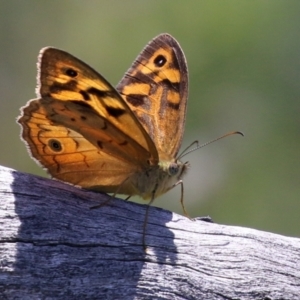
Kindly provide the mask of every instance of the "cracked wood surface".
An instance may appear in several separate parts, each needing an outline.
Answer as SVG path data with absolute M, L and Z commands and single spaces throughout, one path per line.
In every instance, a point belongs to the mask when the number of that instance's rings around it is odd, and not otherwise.
M 182 216 L 151 206 L 146 238 L 148 249 L 144 252 L 142 246 L 142 228 L 145 210 L 145 206 L 117 199 L 111 200 L 109 204 L 98 209 L 90 210 L 91 207 L 108 199 L 106 195 L 83 190 L 63 183 L 18 172 L 1 166 L 0 174 L 0 299 L 198 299 L 300 299 L 300 239 L 288 237 L 247 228 L 228 226 L 196 220 L 192 221 Z

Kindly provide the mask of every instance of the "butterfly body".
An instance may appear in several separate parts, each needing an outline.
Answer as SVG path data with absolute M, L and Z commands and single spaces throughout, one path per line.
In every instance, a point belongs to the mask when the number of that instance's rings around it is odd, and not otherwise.
M 23 109 L 18 121 L 22 128 L 22 137 L 26 144 L 32 157 L 45 168 L 54 178 L 89 189 L 115 194 L 138 195 L 145 199 L 153 199 L 166 192 L 179 183 L 187 170 L 188 164 L 181 162 L 176 158 L 181 145 L 184 128 L 188 87 L 187 67 L 184 55 L 177 41 L 168 34 L 162 34 L 152 40 L 143 50 L 115 89 L 98 73 L 86 64 L 68 53 L 58 49 L 49 47 L 41 50 L 38 63 L 38 76 L 37 99 L 30 100 Z
M 128 184 L 132 186 L 131 192 L 129 193 L 124 190 L 123 194 L 130 195 L 137 195 L 141 197 L 146 200 L 150 199 L 154 196 L 157 197 L 165 193 L 174 187 L 181 179 L 186 172 L 188 165 L 181 162 L 167 162 L 161 161 L 158 166 L 153 166 L 134 175 L 128 180 Z

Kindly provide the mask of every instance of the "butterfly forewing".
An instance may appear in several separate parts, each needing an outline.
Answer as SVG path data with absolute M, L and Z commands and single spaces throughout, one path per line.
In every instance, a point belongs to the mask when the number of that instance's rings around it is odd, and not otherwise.
M 126 101 L 154 142 L 159 153 L 160 159 L 174 159 L 180 148 L 184 131 L 186 107 L 188 92 L 188 73 L 187 66 L 184 54 L 179 44 L 174 38 L 167 34 L 161 34 L 150 42 L 139 55 L 118 85 L 117 89 Z
M 57 100 L 63 101 L 70 104 L 76 112 L 81 111 L 84 118 L 87 125 L 81 124 L 74 124 L 73 120 L 60 117 L 64 113 L 59 113 L 56 118 L 56 122 L 62 122 L 61 125 L 76 128 L 81 128 L 81 135 L 89 137 L 95 135 L 91 134 L 92 124 L 94 130 L 102 131 L 102 135 L 106 136 L 106 140 L 97 140 L 91 141 L 96 145 L 105 141 L 114 140 L 115 135 L 111 130 L 118 133 L 124 138 L 114 143 L 121 143 L 124 147 L 129 144 L 137 150 L 133 152 L 128 151 L 128 146 L 123 152 L 141 159 L 141 163 L 147 163 L 149 161 L 156 165 L 158 159 L 158 155 L 155 146 L 153 142 L 133 113 L 115 89 L 99 74 L 86 64 L 68 53 L 54 48 L 44 48 L 41 52 L 39 61 L 40 61 L 39 83 L 38 92 L 45 102 L 50 98 Z M 100 123 L 100 127 L 97 127 L 97 123 Z M 137 155 L 137 152 L 143 155 Z

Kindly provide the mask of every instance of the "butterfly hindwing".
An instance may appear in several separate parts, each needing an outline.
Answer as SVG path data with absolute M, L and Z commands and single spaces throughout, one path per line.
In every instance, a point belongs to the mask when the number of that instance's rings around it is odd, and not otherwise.
M 130 175 L 138 171 L 138 163 L 119 158 L 105 152 L 101 151 L 101 147 L 93 145 L 87 138 L 80 134 L 78 129 L 74 130 L 56 123 L 55 118 L 47 116 L 43 103 L 43 99 L 30 100 L 32 101 L 23 110 L 22 116 L 19 120 L 23 127 L 22 132 L 22 136 L 28 147 L 31 154 L 37 162 L 47 169 L 54 178 L 87 188 L 99 190 L 105 192 L 114 192 Z M 130 193 L 131 191 L 124 185 L 123 193 Z M 58 108 L 58 104 L 54 102 L 50 102 L 52 106 Z M 50 101 L 58 101 L 53 99 Z

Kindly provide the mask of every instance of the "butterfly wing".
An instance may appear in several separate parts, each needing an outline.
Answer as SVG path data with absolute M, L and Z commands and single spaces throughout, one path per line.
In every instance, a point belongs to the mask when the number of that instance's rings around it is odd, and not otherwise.
M 145 151 L 151 154 L 151 160 L 155 161 L 157 156 L 155 148 L 151 139 L 126 103 L 114 88 L 98 73 L 86 64 L 68 53 L 54 48 L 45 48 L 41 50 L 40 61 L 40 70 L 39 74 L 40 80 L 40 87 L 38 92 L 42 98 L 51 98 L 62 101 L 71 102 L 78 106 L 78 110 L 81 110 L 90 115 L 97 116 L 102 120 L 105 120 L 117 129 L 127 138 L 132 140 L 143 147 Z M 107 136 L 114 137 L 108 131 Z
M 168 159 L 175 158 L 180 148 L 184 131 L 186 109 L 188 93 L 188 74 L 187 65 L 183 51 L 177 41 L 171 36 L 167 34 L 161 34 L 152 40 L 143 50 L 136 59 L 116 88 L 126 101 L 154 142 L 159 153 L 160 159 Z
M 115 192 L 117 188 L 128 176 L 133 169 L 131 161 L 129 164 L 126 160 L 119 159 L 106 153 L 91 143 L 84 137 L 76 131 L 58 124 L 49 118 L 45 112 L 45 107 L 42 100 L 37 100 L 30 101 L 30 104 L 23 109 L 23 115 L 19 121 L 23 125 L 22 135 L 27 144 L 32 155 L 36 161 L 46 167 L 49 173 L 57 179 L 87 188 L 98 190 L 105 192 Z M 123 190 L 123 193 L 127 194 L 132 192 Z M 56 103 L 51 104 L 56 107 Z
M 18 121 L 23 126 L 22 137 L 28 145 L 32 156 L 49 170 L 50 174 L 56 178 L 86 187 L 94 186 L 96 180 L 100 186 L 118 186 L 132 174 L 150 165 L 158 164 L 158 155 L 154 143 L 129 107 L 115 89 L 99 74 L 86 64 L 66 52 L 53 48 L 45 48 L 41 50 L 39 61 L 39 68 L 37 93 L 40 98 L 29 101 L 22 111 Z M 98 179 L 93 179 L 93 183 L 88 183 L 89 175 Z M 121 175 L 112 175 L 116 169 Z M 81 160 L 77 161 L 80 156 Z

